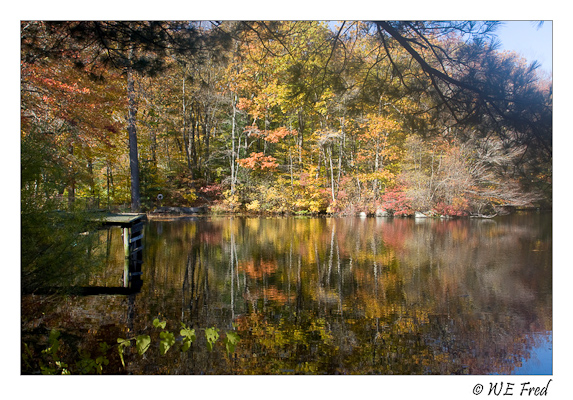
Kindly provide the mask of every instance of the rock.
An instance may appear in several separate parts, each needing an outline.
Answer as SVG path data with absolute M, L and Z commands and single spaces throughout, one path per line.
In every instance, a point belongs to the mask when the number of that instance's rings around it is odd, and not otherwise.
M 497 216 L 497 213 L 492 215 L 476 214 L 470 215 L 470 218 L 476 218 L 487 219 L 491 219 Z
M 366 218 L 367 216 L 368 215 L 364 212 L 360 212 L 359 215 L 360 218 Z
M 428 218 L 426 214 L 416 211 L 414 217 L 417 218 Z
M 151 213 L 156 214 L 198 214 L 207 213 L 207 208 L 205 207 L 158 207 Z
M 388 212 L 384 210 L 380 209 L 377 209 L 375 213 L 376 217 L 386 217 L 388 216 Z
M 173 213 L 178 212 L 172 207 L 158 207 L 152 212 L 155 213 Z

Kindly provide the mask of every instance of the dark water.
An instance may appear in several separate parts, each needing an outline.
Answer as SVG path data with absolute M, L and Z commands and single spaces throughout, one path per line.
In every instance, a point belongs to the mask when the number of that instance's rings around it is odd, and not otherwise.
M 167 329 L 178 334 L 181 322 L 197 331 L 197 339 L 188 352 L 183 353 L 175 347 L 163 356 L 154 346 L 143 356 L 127 351 L 125 369 L 113 359 L 107 370 L 113 373 L 212 374 L 552 374 L 552 227 L 550 214 L 519 214 L 490 220 L 465 219 L 451 220 L 364 218 L 209 218 L 193 220 L 150 221 L 145 229 L 145 245 L 141 293 L 133 295 L 68 296 L 63 299 L 45 298 L 23 299 L 23 309 L 34 308 L 37 316 L 23 316 L 23 330 L 57 327 L 88 343 L 113 342 L 115 338 L 147 334 L 156 339 L 159 330 L 151 325 L 154 318 L 167 321 Z M 93 277 L 90 285 L 120 285 L 124 260 L 120 229 L 102 233 L 101 251 L 106 253 L 108 267 Z M 225 353 L 223 340 L 227 331 L 236 331 L 241 339 L 232 355 Z M 203 328 L 216 327 L 221 337 L 211 353 L 206 347 Z

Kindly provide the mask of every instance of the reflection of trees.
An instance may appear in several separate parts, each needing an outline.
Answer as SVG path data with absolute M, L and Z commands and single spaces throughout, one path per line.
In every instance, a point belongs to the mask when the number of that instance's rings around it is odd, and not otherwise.
M 209 352 L 197 342 L 186 355 L 156 358 L 151 352 L 144 360 L 131 358 L 131 373 L 366 373 L 389 374 L 467 374 L 508 373 L 524 359 L 532 345 L 532 333 L 551 331 L 551 227 L 543 225 L 541 218 L 514 217 L 510 220 L 449 220 L 445 221 L 401 219 L 218 219 L 149 224 L 146 233 L 144 286 L 134 302 L 133 332 L 152 333 L 151 320 L 157 316 L 197 328 L 214 326 L 227 330 L 235 324 L 241 338 L 234 357 Z
M 287 241 L 273 230 L 274 223 L 267 225 L 257 220 L 256 235 L 284 252 L 277 252 L 276 265 L 267 260 L 260 265 L 273 265 L 267 271 L 266 282 L 287 290 L 297 276 L 288 256 L 293 249 L 299 249 L 303 261 L 300 282 L 302 293 L 297 293 L 297 299 L 271 303 L 272 313 L 283 317 L 302 303 L 306 311 L 313 310 L 317 319 L 326 317 L 329 333 L 335 338 L 332 345 L 337 351 L 323 351 L 330 356 L 322 364 L 332 366 L 322 372 L 429 373 L 509 373 L 526 355 L 528 332 L 551 330 L 551 313 L 550 252 L 535 251 L 537 246 L 549 250 L 551 241 L 539 239 L 530 225 L 476 220 L 426 221 L 417 224 L 414 220 L 335 219 L 317 221 L 321 231 L 304 232 L 304 220 L 290 220 L 288 230 L 294 230 Z M 269 330 L 286 330 L 282 335 L 292 334 L 282 318 L 278 323 L 265 319 Z M 265 274 L 261 267 L 257 279 L 250 281 L 250 285 L 265 284 Z M 277 355 L 267 349 L 269 362 Z M 276 352 L 285 351 L 278 341 Z M 525 249 L 532 249 L 534 261 Z M 332 357 L 337 361 L 333 370 Z M 247 232 L 244 237 L 255 236 Z M 249 230 L 248 219 L 244 226 Z

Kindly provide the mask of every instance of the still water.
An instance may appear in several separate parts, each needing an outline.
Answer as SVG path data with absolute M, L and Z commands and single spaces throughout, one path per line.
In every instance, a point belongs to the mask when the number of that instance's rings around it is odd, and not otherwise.
M 163 356 L 154 346 L 141 357 L 133 350 L 125 355 L 126 367 L 112 361 L 108 367 L 109 373 L 164 374 L 552 374 L 552 230 L 550 214 L 519 214 L 487 220 L 471 219 L 440 220 L 403 218 L 259 218 L 216 217 L 148 222 L 145 231 L 145 244 L 141 292 L 131 295 L 67 296 L 62 300 L 35 298 L 35 309 L 45 317 L 23 321 L 31 329 L 50 325 L 74 334 L 89 343 L 144 334 L 157 337 L 159 329 L 151 324 L 155 318 L 168 322 L 166 329 L 178 334 L 182 323 L 196 330 L 197 339 L 185 354 L 175 347 Z M 122 280 L 123 260 L 121 229 L 100 233 L 107 266 L 91 278 L 90 285 L 118 286 Z M 241 337 L 233 354 L 227 355 L 223 342 L 227 331 L 234 331 Z M 220 337 L 213 351 L 207 351 L 204 328 L 217 327 Z

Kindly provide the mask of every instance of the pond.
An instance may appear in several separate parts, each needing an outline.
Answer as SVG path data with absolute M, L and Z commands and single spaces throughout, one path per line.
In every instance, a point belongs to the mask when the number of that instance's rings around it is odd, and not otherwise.
M 103 373 L 160 374 L 443 374 L 552 374 L 552 214 L 520 213 L 493 219 L 333 218 L 267 218 L 211 217 L 147 222 L 145 229 L 141 290 L 129 295 L 110 294 L 82 296 L 23 296 L 22 301 L 22 341 L 56 328 L 70 341 L 69 350 L 78 348 L 95 353 L 99 343 L 117 344 L 117 339 L 148 335 L 153 343 L 143 355 L 137 353 L 135 344 L 123 351 L 125 368 L 113 351 Z M 87 286 L 121 286 L 124 258 L 120 228 L 99 232 L 100 254 L 106 255 L 105 267 L 93 274 Z M 195 329 L 196 339 L 184 353 L 180 331 L 183 326 Z M 160 348 L 162 329 L 174 333 L 175 341 L 164 355 Z M 213 348 L 208 348 L 205 330 L 215 327 L 220 335 Z M 235 332 L 240 339 L 231 352 L 225 346 L 228 332 Z M 154 325 L 154 319 L 166 322 L 165 329 Z

